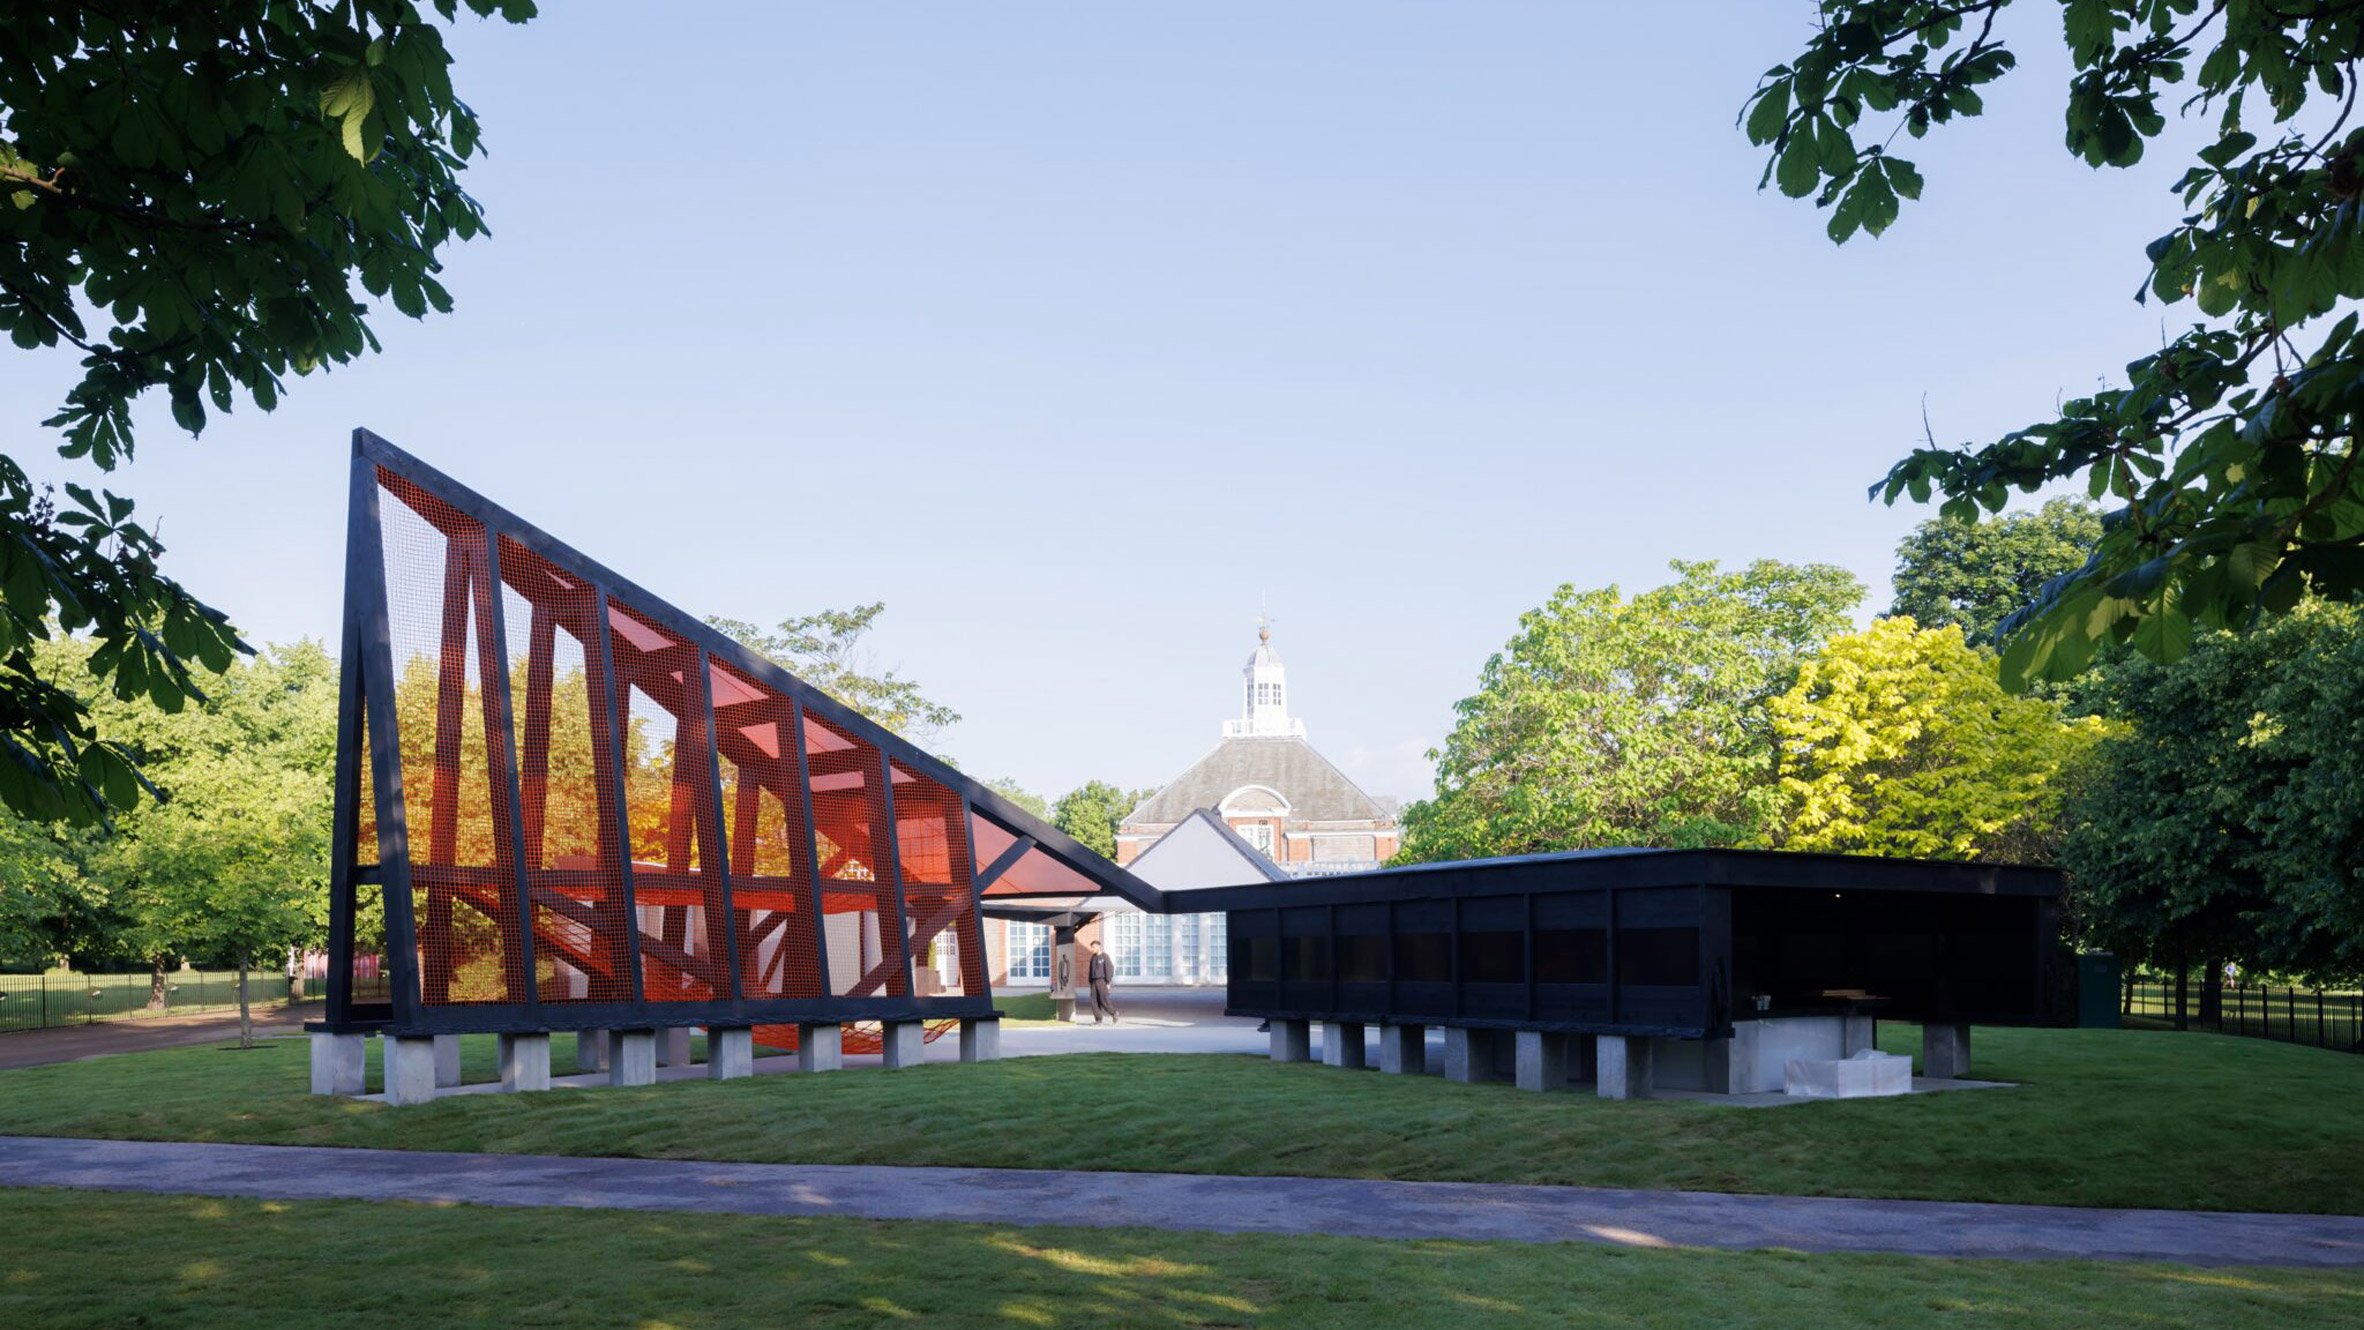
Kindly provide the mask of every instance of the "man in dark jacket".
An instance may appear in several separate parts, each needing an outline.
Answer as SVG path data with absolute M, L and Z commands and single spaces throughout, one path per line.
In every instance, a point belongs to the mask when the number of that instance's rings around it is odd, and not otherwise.
M 1087 979 L 1093 1003 L 1095 1024 L 1102 1023 L 1103 1012 L 1108 1020 L 1121 1023 L 1121 1018 L 1110 1000 L 1110 986 L 1114 977 L 1112 960 L 1102 951 L 1100 941 L 1090 943 L 1091 953 L 1087 966 Z

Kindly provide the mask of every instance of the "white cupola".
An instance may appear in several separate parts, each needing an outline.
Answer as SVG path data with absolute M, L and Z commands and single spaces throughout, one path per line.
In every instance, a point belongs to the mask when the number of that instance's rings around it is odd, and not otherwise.
M 1271 645 L 1270 617 L 1259 620 L 1258 644 L 1243 670 L 1244 687 L 1240 719 L 1224 722 L 1224 738 L 1279 736 L 1305 737 L 1305 725 L 1287 713 L 1286 669 Z

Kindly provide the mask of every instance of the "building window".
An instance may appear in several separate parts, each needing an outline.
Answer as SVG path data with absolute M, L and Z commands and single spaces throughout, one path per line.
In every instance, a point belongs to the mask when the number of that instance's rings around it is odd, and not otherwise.
M 1011 921 L 1007 923 L 1008 977 L 1013 981 L 1024 979 L 1050 980 L 1051 973 L 1052 931 L 1048 925 Z
M 1273 830 L 1268 822 L 1254 822 L 1239 826 L 1238 830 L 1249 843 L 1270 857 L 1273 849 Z

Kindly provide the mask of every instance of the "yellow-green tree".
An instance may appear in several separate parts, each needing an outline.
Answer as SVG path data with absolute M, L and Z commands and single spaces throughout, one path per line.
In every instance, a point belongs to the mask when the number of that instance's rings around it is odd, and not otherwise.
M 2097 718 L 2067 719 L 2053 702 L 2004 692 L 1995 657 L 1967 646 L 1958 626 L 1922 630 L 1910 617 L 1878 619 L 1869 629 L 1835 638 L 1803 666 L 1794 687 L 1768 703 L 1781 765 L 1780 790 L 1785 802 L 1775 841 L 1786 849 L 1938 858 L 2049 862 L 2059 841 L 2063 801 L 2105 732 Z

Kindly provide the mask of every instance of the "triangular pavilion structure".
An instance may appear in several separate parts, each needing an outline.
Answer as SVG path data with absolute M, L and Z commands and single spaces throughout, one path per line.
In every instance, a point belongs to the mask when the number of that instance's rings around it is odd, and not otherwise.
M 392 1035 L 938 1021 L 992 1016 L 980 917 L 987 907 L 1055 912 L 1111 895 L 1154 910 L 1160 894 L 1039 819 L 744 647 L 364 429 L 353 436 L 336 788 L 326 1032 Z

